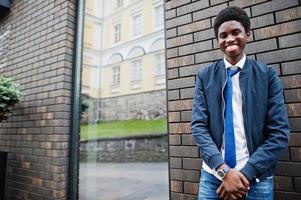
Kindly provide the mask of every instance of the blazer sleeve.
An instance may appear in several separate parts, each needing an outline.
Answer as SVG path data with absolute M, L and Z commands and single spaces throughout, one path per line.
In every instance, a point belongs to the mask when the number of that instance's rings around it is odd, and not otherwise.
M 203 159 L 208 166 L 215 169 L 222 164 L 225 163 L 220 152 L 217 147 L 212 138 L 210 131 L 209 119 L 209 115 L 206 100 L 206 96 L 204 91 L 204 87 L 202 79 L 203 74 L 201 70 L 196 77 L 196 80 L 194 96 L 192 108 L 192 116 L 191 123 L 192 133 L 194 138 L 197 145 L 201 151 Z
M 258 147 L 254 153 L 250 157 L 247 163 L 240 171 L 250 180 L 259 176 L 276 164 L 277 161 L 281 155 L 282 150 L 287 147 L 289 139 L 289 135 L 290 131 L 289 128 L 288 117 L 284 100 L 283 89 L 279 79 L 277 75 L 276 71 L 269 67 L 268 70 L 268 86 L 267 109 L 265 125 L 265 132 L 268 137 L 262 145 Z

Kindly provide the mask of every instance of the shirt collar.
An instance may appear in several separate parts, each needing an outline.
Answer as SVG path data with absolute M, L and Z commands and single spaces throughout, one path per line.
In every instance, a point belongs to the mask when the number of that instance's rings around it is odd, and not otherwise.
M 246 56 L 244 53 L 244 56 L 238 61 L 240 62 L 237 62 L 234 66 L 238 67 L 241 69 L 243 69 L 244 64 L 246 60 Z M 225 66 L 226 69 L 230 67 L 234 67 L 233 66 L 233 65 L 228 62 L 224 56 L 224 60 L 223 58 Z

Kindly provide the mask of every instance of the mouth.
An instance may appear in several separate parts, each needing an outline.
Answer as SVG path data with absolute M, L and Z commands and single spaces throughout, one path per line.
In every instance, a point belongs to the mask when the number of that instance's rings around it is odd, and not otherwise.
M 236 50 L 240 47 L 236 44 L 232 44 L 227 46 L 226 45 L 226 50 L 231 51 Z

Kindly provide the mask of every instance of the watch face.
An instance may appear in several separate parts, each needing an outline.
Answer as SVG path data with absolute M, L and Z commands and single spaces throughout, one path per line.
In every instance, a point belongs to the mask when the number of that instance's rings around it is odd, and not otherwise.
M 217 171 L 218 176 L 221 176 L 219 177 L 224 178 L 224 174 L 225 175 L 223 171 L 222 170 L 218 170 L 220 171 Z

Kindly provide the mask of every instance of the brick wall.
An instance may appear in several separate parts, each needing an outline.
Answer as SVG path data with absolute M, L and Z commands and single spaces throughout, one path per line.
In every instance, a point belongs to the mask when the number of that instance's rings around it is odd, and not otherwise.
M 234 5 L 244 8 L 251 18 L 251 38 L 247 48 L 247 55 L 272 65 L 277 71 L 283 83 L 291 130 L 291 138 L 288 149 L 284 153 L 276 168 L 275 187 L 275 199 L 284 200 L 301 199 L 301 91 L 301 0 L 275 0 L 271 1 L 263 0 L 198 0 L 165 0 L 167 64 L 168 72 L 168 101 L 170 156 L 170 183 L 172 200 L 183 199 L 196 199 L 201 165 L 201 159 L 192 137 L 190 123 L 194 83 L 197 70 L 218 59 L 222 58 L 222 54 L 218 48 L 212 27 L 215 16 L 220 10 L 230 5 Z
M 12 116 L 6 122 L 0 123 L 0 151 L 8 152 L 8 162 L 5 199 L 48 199 L 67 199 L 68 155 L 70 124 L 72 67 L 75 18 L 75 1 L 69 0 L 27 1 L 12 0 L 12 7 L 10 13 L 0 20 L 1 51 L 0 74 L 8 76 L 20 85 L 20 89 L 25 94 L 19 106 L 17 106 Z

